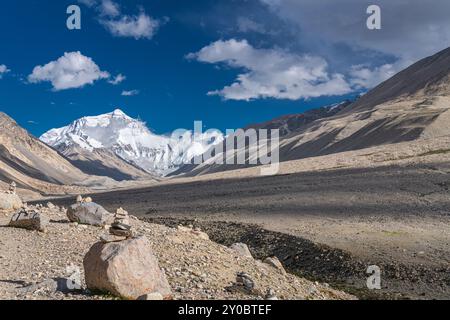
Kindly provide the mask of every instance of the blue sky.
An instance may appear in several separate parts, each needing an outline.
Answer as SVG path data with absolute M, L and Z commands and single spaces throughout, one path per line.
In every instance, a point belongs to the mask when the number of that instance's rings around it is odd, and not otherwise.
M 1 1 L 0 36 L 0 110 L 8 114 L 36 136 L 52 128 L 62 126 L 82 116 L 101 114 L 119 107 L 132 117 L 139 117 L 158 133 L 167 133 L 177 128 L 191 129 L 195 120 L 202 120 L 207 128 L 235 128 L 336 102 L 370 88 L 414 61 L 448 46 L 450 35 L 447 17 L 442 12 L 449 12 L 448 2 L 435 0 L 435 6 L 424 6 L 422 1 L 379 1 L 383 11 L 383 30 L 369 31 L 365 24 L 368 2 L 357 0 L 332 1 L 254 0 L 183 1 L 175 0 L 77 0 Z M 82 15 L 82 30 L 69 31 L 66 27 L 66 8 L 72 4 L 80 5 Z M 74 81 L 71 72 L 78 73 Z

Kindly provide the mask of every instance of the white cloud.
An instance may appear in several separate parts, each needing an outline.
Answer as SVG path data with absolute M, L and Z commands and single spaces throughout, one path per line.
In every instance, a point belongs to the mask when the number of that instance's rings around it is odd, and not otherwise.
M 327 61 L 319 57 L 308 55 L 298 55 L 286 52 L 280 49 L 256 49 L 245 40 L 240 41 L 232 39 L 227 41 L 217 41 L 205 47 L 196 53 L 192 53 L 186 56 L 190 59 L 195 59 L 201 62 L 216 64 L 223 63 L 230 67 L 242 70 L 234 83 L 219 90 L 209 92 L 208 95 L 219 95 L 226 99 L 239 100 L 249 100 L 263 98 L 290 99 L 290 100 L 305 99 L 323 96 L 341 95 L 349 93 L 352 89 L 341 73 L 329 74 Z
M 124 81 L 125 79 L 126 81 L 126 76 L 122 75 L 123 74 L 118 74 L 117 76 L 112 79 L 108 80 L 108 84 L 109 83 L 113 85 L 117 85 Z
M 91 85 L 97 80 L 109 78 L 110 74 L 104 71 L 101 71 L 97 64 L 90 58 L 83 55 L 79 52 L 67 52 L 61 57 L 55 61 L 52 61 L 43 66 L 36 66 L 28 77 L 29 83 L 51 82 L 55 91 L 63 90 L 82 87 L 86 85 Z
M 113 35 L 119 37 L 129 37 L 137 39 L 152 39 L 161 25 L 160 21 L 151 17 L 145 13 L 142 8 L 140 13 L 136 15 L 129 15 L 123 14 L 119 4 L 113 0 L 77 0 L 80 2 L 91 8 L 95 8 L 99 15 L 99 22 Z
M 140 93 L 139 90 L 132 90 L 128 91 L 122 91 L 121 95 L 124 96 L 134 96 L 139 94 Z
M 402 60 L 404 64 L 413 62 L 447 48 L 450 41 L 450 20 L 447 15 L 450 10 L 450 0 L 435 0 L 431 1 L 413 0 L 394 1 L 390 0 L 379 0 L 375 3 L 381 7 L 382 19 L 382 29 L 375 31 L 369 30 L 366 26 L 367 15 L 366 10 L 370 3 L 359 0 L 323 0 L 319 1 L 307 0 L 302 1 L 294 0 L 260 0 L 276 15 L 291 25 L 298 27 L 295 29 L 299 42 L 314 41 L 331 45 L 336 44 L 345 44 L 356 49 L 365 49 L 394 56 Z
M 421 0 L 404 0 L 400 1 L 384 0 L 371 1 L 351 0 L 301 0 L 259 0 L 265 9 L 267 25 L 271 25 L 276 21 L 282 21 L 282 36 L 279 38 L 291 48 L 312 52 L 326 58 L 332 68 L 339 68 L 340 72 L 348 72 L 349 80 L 356 86 L 371 88 L 383 81 L 388 76 L 421 59 L 434 54 L 448 47 L 450 42 L 450 20 L 447 15 L 450 10 L 450 1 L 446 0 L 425 1 Z M 376 4 L 380 6 L 382 19 L 382 29 L 374 31 L 367 28 L 366 23 L 367 16 L 366 9 L 370 4 Z
M 120 15 L 120 8 L 118 4 L 111 0 L 102 0 L 100 5 L 99 8 L 100 13 L 102 16 L 113 17 Z
M 119 19 L 103 20 L 101 22 L 114 36 L 123 37 L 132 37 L 136 39 L 150 39 L 154 36 L 160 25 L 159 21 L 150 17 L 142 12 L 138 15 L 132 16 L 125 15 L 120 17 Z
M 3 75 L 9 72 L 10 72 L 10 71 L 6 65 L 2 64 L 0 66 L 0 80 L 3 76 Z
M 351 78 L 350 80 L 352 85 L 356 88 L 370 89 L 374 87 L 395 75 L 398 71 L 398 65 L 390 64 L 385 64 L 381 66 L 373 68 L 372 69 L 364 65 L 360 65 L 352 66 L 349 74 Z

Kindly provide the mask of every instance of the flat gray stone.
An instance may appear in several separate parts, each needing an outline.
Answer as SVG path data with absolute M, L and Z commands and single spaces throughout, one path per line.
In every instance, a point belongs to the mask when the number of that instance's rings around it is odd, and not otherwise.
M 10 227 L 21 228 L 30 230 L 45 231 L 47 226 L 49 223 L 49 218 L 42 213 L 34 210 L 28 210 L 24 208 L 14 214 L 9 224 Z
M 85 202 L 75 204 L 69 207 L 67 211 L 67 215 L 68 219 L 72 222 L 76 222 L 80 224 L 85 224 L 95 226 L 104 226 L 111 223 L 113 215 L 106 210 L 101 206 L 93 202 L 89 203 L 83 203 Z

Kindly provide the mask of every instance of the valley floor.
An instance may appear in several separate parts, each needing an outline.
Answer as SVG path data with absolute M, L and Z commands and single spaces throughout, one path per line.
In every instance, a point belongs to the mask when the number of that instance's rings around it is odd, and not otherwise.
M 333 274 L 322 275 L 314 270 L 314 263 L 294 263 L 283 255 L 283 244 L 276 248 L 271 245 L 272 237 L 259 237 L 258 232 L 273 232 L 275 238 L 284 238 L 286 242 L 299 243 L 298 248 L 290 248 L 290 254 L 308 260 L 316 261 L 318 270 L 322 267 L 335 271 L 336 284 L 361 289 L 365 287 L 366 267 L 373 264 L 383 267 L 385 278 L 382 294 L 393 295 L 398 298 L 450 298 L 450 152 L 446 148 L 449 138 L 423 143 L 409 143 L 377 147 L 370 149 L 282 163 L 280 174 L 276 176 L 262 177 L 257 175 L 259 169 L 252 168 L 191 178 L 174 179 L 145 188 L 102 193 L 93 195 L 95 201 L 113 211 L 120 205 L 134 215 L 160 223 L 173 224 L 183 220 L 200 223 L 202 228 L 210 230 L 210 238 L 223 243 L 245 239 L 254 252 L 267 249 L 282 258 L 290 271 L 333 283 Z M 310 241 L 318 246 L 325 245 L 327 250 L 351 254 L 350 261 L 343 263 L 330 261 L 338 265 L 320 265 L 316 254 L 323 255 L 323 250 L 314 250 L 302 256 L 302 241 Z M 53 201 L 60 205 L 67 205 L 74 199 L 61 199 Z M 349 262 L 354 268 L 346 269 Z M 342 276 L 349 273 L 348 279 Z
M 403 282 L 400 274 L 387 292 L 397 292 L 406 297 L 450 297 L 450 196 L 449 192 L 450 174 L 446 168 L 436 164 L 416 164 L 360 169 L 340 169 L 299 173 L 276 176 L 187 182 L 179 184 L 173 182 L 147 188 L 98 194 L 94 196 L 95 201 L 112 210 L 121 205 L 137 217 L 192 219 L 210 222 L 224 221 L 258 225 L 264 229 L 298 237 L 348 252 L 364 265 L 377 264 L 396 269 L 406 268 L 410 274 Z M 61 199 L 54 202 L 61 205 L 69 204 L 70 200 Z M 223 228 L 233 234 L 232 224 Z M 365 286 L 360 277 L 358 287 Z

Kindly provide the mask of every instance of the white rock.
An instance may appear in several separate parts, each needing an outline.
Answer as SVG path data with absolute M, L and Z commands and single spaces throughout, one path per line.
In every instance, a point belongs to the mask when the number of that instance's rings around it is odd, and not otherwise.
M 17 210 L 21 208 L 23 204 L 19 196 L 15 194 L 10 194 L 1 192 L 0 195 L 0 210 L 9 211 Z
M 47 206 L 48 209 L 52 210 L 56 208 L 56 207 L 53 203 L 49 202 L 48 202 L 46 206 Z
M 189 227 L 179 226 L 178 225 L 177 229 L 179 232 L 188 233 L 198 238 L 205 240 L 209 240 L 209 236 L 206 233 L 199 230 L 195 230 Z
M 277 257 L 269 257 L 264 260 L 264 263 L 269 265 L 274 268 L 279 270 L 282 274 L 286 274 L 286 272 L 282 264 Z
M 230 249 L 231 249 L 237 253 L 239 255 L 244 257 L 253 258 L 253 257 L 247 245 L 243 243 L 236 243 L 232 245 L 231 244 Z

